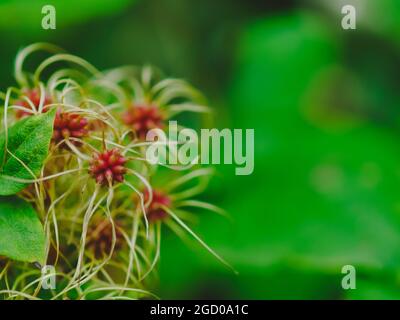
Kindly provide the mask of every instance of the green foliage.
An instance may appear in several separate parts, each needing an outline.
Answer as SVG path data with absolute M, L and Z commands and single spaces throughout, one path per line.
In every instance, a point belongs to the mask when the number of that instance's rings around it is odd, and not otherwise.
M 34 179 L 42 167 L 43 163 L 47 156 L 53 131 L 53 126 L 55 114 L 55 109 L 47 113 L 29 117 L 17 122 L 17 123 L 8 129 L 8 137 L 6 145 L 6 134 L 3 132 L 0 137 L 0 161 L 1 165 L 0 174 L 0 195 L 11 195 L 16 193 L 23 189 L 28 184 L 13 180 L 11 178 L 30 180 Z M 6 153 L 5 146 L 13 155 Z
M 398 197 L 395 185 L 399 182 L 395 174 L 400 156 L 396 135 L 370 122 L 356 122 L 349 126 L 332 129 L 332 123 L 316 122 L 309 110 L 321 106 L 320 102 L 306 96 L 315 90 L 332 92 L 330 100 L 323 105 L 334 110 L 340 106 L 346 110 L 342 97 L 348 93 L 326 83 L 310 81 L 329 71 L 332 65 L 341 65 L 339 47 L 325 23 L 315 16 L 299 12 L 282 17 L 264 20 L 248 28 L 241 43 L 240 61 L 232 93 L 232 104 L 235 108 L 235 114 L 241 125 L 256 127 L 258 178 L 248 178 L 248 193 L 242 193 L 245 202 L 238 198 L 230 202 L 231 210 L 239 212 L 251 212 L 251 219 L 246 215 L 237 215 L 237 222 L 248 231 L 242 234 L 241 245 L 257 243 L 262 253 L 265 266 L 280 259 L 291 259 L 331 270 L 340 270 L 340 266 L 349 263 L 359 266 L 376 267 L 383 265 L 391 268 L 400 261 L 397 244 L 400 240 L 398 215 L 393 209 Z M 238 260 L 246 264 L 255 259 L 254 254 L 246 254 L 239 250 Z M 255 232 L 248 232 L 255 226 L 253 220 L 260 221 Z M 333 119 L 328 110 L 322 110 L 328 118 Z M 257 257 L 255 263 L 259 264 L 261 257 Z M 252 192 L 258 188 L 263 192 Z
M 400 157 L 397 134 L 371 121 L 365 116 L 367 106 L 356 100 L 348 100 L 358 94 L 368 101 L 369 92 L 362 88 L 355 88 L 356 81 L 352 81 L 351 72 L 339 80 L 349 88 L 334 85 L 334 81 L 317 81 L 327 74 L 331 76 L 332 66 L 347 68 L 341 60 L 341 45 L 324 21 L 315 16 L 299 12 L 280 17 L 263 20 L 247 29 L 240 44 L 240 57 L 231 96 L 236 121 L 240 126 L 256 128 L 257 160 L 257 176 L 241 182 L 242 190 L 248 190 L 226 204 L 229 211 L 237 212 L 236 221 L 241 227 L 239 232 L 236 259 L 246 270 L 270 267 L 283 261 L 290 261 L 292 266 L 309 268 L 323 272 L 338 272 L 343 265 L 352 264 L 358 268 L 379 268 L 394 269 L 400 261 L 398 246 L 400 239 L 398 214 L 395 209 L 398 198 L 398 178 L 396 174 Z M 362 121 L 347 121 L 342 110 L 355 117 L 362 115 Z M 328 92 L 329 98 L 321 102 L 313 92 Z M 342 294 L 339 282 L 331 284 Z M 315 109 L 325 116 L 315 119 Z M 245 277 L 240 285 L 246 288 Z
M 107 15 L 114 12 L 118 12 L 134 1 L 130 0 L 85 0 L 87 1 L 71 0 L 67 1 L 61 0 L 55 0 L 50 2 L 43 0 L 31 0 L 27 1 L 15 0 L 9 0 L 0 2 L 0 11 L 3 17 L 0 22 L 0 27 L 7 30 L 30 34 L 39 33 L 44 30 L 40 27 L 43 16 L 42 9 L 45 5 L 53 5 L 56 10 L 57 29 L 76 23 L 81 23 L 87 21 L 92 18 Z
M 343 5 L 353 5 L 357 10 L 357 29 L 367 29 L 379 35 L 384 38 L 391 40 L 399 46 L 400 23 L 399 25 L 400 3 L 396 0 L 382 0 L 378 1 L 374 0 L 366 0 L 362 1 L 362 6 L 360 5 L 360 1 L 356 0 L 336 1 L 324 0 L 312 0 L 319 6 L 324 6 L 334 14 L 341 18 L 341 9 Z
M 45 238 L 43 228 L 34 209 L 27 203 L 23 200 L 15 196 L 10 197 L 0 197 L 0 255 L 6 256 L 12 259 L 20 261 L 44 263 L 45 249 Z
M 347 292 L 346 299 L 355 300 L 400 300 L 400 295 L 398 287 L 393 284 L 397 281 L 393 281 L 389 283 L 382 283 L 382 281 L 378 282 L 363 280 L 359 280 L 361 281 L 357 281 L 357 286 L 355 290 L 348 290 Z

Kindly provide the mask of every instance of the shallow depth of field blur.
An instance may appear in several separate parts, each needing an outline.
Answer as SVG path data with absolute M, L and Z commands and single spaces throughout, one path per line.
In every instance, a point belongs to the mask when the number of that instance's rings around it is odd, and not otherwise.
M 163 298 L 318 299 L 361 299 L 400 298 L 400 2 L 396 0 L 283 0 L 201 0 L 0 0 L 0 90 L 15 84 L 12 76 L 13 60 L 18 49 L 37 41 L 52 42 L 104 69 L 127 64 L 152 64 L 163 70 L 167 76 L 184 78 L 204 92 L 215 112 L 214 126 L 218 128 L 255 128 L 255 172 L 249 176 L 234 176 L 234 166 L 217 165 L 218 173 L 203 199 L 226 209 L 232 216 L 232 222 L 213 214 L 201 212 L 195 230 L 240 272 L 239 276 L 234 275 L 194 242 L 187 245 L 173 234 L 163 233 L 158 294 Z M 357 30 L 344 31 L 341 27 L 341 6 L 352 3 L 357 9 Z M 54 4 L 57 11 L 57 30 L 41 30 L 41 7 L 46 4 Z M 350 264 L 357 269 L 357 290 L 341 289 L 341 267 Z

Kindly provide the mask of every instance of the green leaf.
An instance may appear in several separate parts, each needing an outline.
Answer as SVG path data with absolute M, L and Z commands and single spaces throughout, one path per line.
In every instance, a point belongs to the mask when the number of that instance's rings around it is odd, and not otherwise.
M 6 256 L 12 259 L 27 262 L 35 262 L 44 263 L 45 245 L 45 237 L 43 228 L 33 208 L 23 200 L 15 196 L 8 197 L 0 197 L 0 255 Z
M 39 172 L 48 154 L 49 146 L 53 132 L 53 128 L 55 113 L 55 109 L 47 113 L 29 117 L 17 122 L 16 124 L 8 129 L 8 141 L 7 148 L 15 157 L 11 156 L 9 153 L 5 154 L 5 142 L 6 140 L 4 131 L 0 136 L 0 195 L 11 195 L 16 193 L 23 189 L 27 184 L 12 180 L 8 177 L 14 177 L 20 179 L 33 180 L 32 172 L 36 176 Z

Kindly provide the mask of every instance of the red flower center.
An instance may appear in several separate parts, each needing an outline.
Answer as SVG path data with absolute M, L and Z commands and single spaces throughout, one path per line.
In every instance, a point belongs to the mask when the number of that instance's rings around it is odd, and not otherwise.
M 127 160 L 123 157 L 118 149 L 110 149 L 112 150 L 107 150 L 102 153 L 95 153 L 90 163 L 89 173 L 95 178 L 96 182 L 102 185 L 112 184 L 116 182 L 123 182 L 126 171 L 125 164 Z
M 154 105 L 135 105 L 131 107 L 124 113 L 123 118 L 124 123 L 132 128 L 137 134 L 139 138 L 143 140 L 146 138 L 146 134 L 152 129 L 164 127 L 164 116 L 158 107 Z

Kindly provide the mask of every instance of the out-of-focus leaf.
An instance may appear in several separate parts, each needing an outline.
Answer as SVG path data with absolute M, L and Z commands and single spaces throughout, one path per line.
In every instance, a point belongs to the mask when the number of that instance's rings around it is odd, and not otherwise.
M 224 206 L 235 215 L 236 222 L 240 227 L 237 243 L 231 253 L 231 258 L 239 264 L 270 265 L 283 259 L 328 270 L 340 270 L 340 265 L 351 264 L 376 268 L 384 266 L 394 268 L 400 260 L 397 245 L 400 241 L 397 186 L 400 154 L 396 134 L 368 121 L 353 121 L 339 130 L 331 130 L 331 123 L 326 123 L 325 119 L 334 120 L 326 103 L 331 107 L 346 111 L 348 120 L 353 115 L 355 120 L 363 110 L 363 91 L 355 90 L 361 99 L 352 100 L 350 105 L 341 97 L 347 93 L 343 88 L 332 92 L 332 101 L 322 100 L 316 94 L 310 99 L 309 92 L 328 89 L 335 81 L 316 81 L 323 73 L 340 64 L 338 51 L 340 46 L 324 23 L 311 15 L 303 13 L 295 13 L 287 16 L 266 19 L 251 26 L 245 32 L 240 45 L 239 60 L 231 97 L 237 126 L 256 129 L 256 170 L 254 175 L 249 177 L 235 177 L 233 185 L 241 185 L 240 191 L 235 188 L 231 188 L 232 195 Z M 312 119 L 306 111 L 309 107 L 320 116 Z
M 394 284 L 386 284 L 381 282 L 377 282 L 362 280 L 356 281 L 356 289 L 352 290 L 346 290 L 346 299 L 355 300 L 400 300 L 400 288 Z
M 357 27 L 357 31 L 361 31 L 367 29 L 388 39 L 399 45 L 400 27 L 399 19 L 400 17 L 400 2 L 396 0 L 382 0 L 378 1 L 372 0 L 365 0 L 361 1 L 357 0 L 338 0 L 334 1 L 328 0 L 313 0 L 318 5 L 322 5 L 329 9 L 337 18 L 338 25 L 340 28 L 342 16 L 342 8 L 346 5 L 352 5 L 356 9 Z
M 7 0 L 0 3 L 0 15 L 3 17 L 0 20 L 0 28 L 4 30 L 12 30 L 25 33 L 38 33 L 43 31 L 42 26 L 42 19 L 44 16 L 41 9 L 46 5 L 53 5 L 56 10 L 56 16 L 57 28 L 61 28 L 76 23 L 85 22 L 92 18 L 97 17 L 110 15 L 111 13 L 120 11 L 125 8 L 135 0 L 87 0 L 83 1 L 75 0 L 55 0 L 50 2 L 45 0 Z
M 395 269 L 400 261 L 398 246 L 400 242 L 398 186 L 400 153 L 397 134 L 371 121 L 364 113 L 365 90 L 339 61 L 341 45 L 326 23 L 313 15 L 301 11 L 286 15 L 266 18 L 246 28 L 239 44 L 238 60 L 230 97 L 235 128 L 255 128 L 256 148 L 255 172 L 252 176 L 231 177 L 226 174 L 222 206 L 234 216 L 234 225 L 220 223 L 210 218 L 203 222 L 199 232 L 206 234 L 210 244 L 241 272 L 249 276 L 236 279 L 236 285 L 247 298 L 249 290 L 255 290 L 257 298 L 267 297 L 266 282 L 270 280 L 266 275 L 267 270 L 277 265 L 333 275 L 336 282 L 320 291 L 319 298 L 341 297 L 340 281 L 336 279 L 345 264 L 374 269 L 382 268 Z M 288 298 L 298 282 L 294 281 L 285 288 Z M 206 262 L 203 268 L 211 268 Z M 343 85 L 335 85 L 342 80 Z

